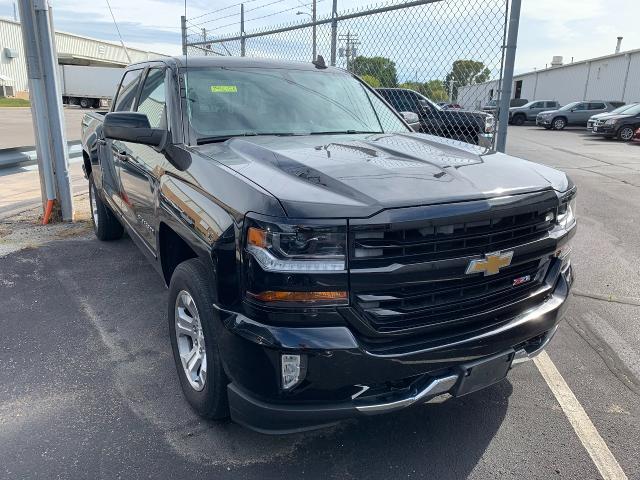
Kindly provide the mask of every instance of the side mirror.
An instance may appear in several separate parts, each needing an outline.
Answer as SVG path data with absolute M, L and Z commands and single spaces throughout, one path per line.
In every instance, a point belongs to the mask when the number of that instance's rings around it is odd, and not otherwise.
M 159 147 L 164 141 L 166 134 L 164 129 L 151 128 L 148 118 L 146 114 L 135 112 L 112 112 L 106 114 L 103 125 L 103 130 L 105 138 L 125 141 Z
M 404 111 L 399 113 L 402 116 L 406 123 L 408 123 L 411 128 L 415 131 L 419 131 L 420 129 L 420 124 L 419 117 L 416 113 L 412 112 Z

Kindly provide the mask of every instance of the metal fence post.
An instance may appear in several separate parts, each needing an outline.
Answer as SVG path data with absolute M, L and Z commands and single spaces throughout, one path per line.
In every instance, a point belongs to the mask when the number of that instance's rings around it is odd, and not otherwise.
M 515 58 L 516 51 L 521 5 L 521 0 L 512 0 L 511 7 L 505 56 L 505 62 L 500 99 L 496 151 L 505 152 L 506 145 L 509 109 L 512 89 Z
M 44 191 L 47 200 L 57 199 L 61 215 L 63 220 L 73 220 L 73 204 L 68 166 L 68 155 L 64 127 L 61 97 L 56 80 L 57 56 L 55 45 L 52 17 L 48 0 L 20 0 L 19 8 L 22 25 L 22 33 L 26 56 L 32 106 L 32 117 L 36 134 L 36 146 L 38 162 L 41 172 L 41 180 L 44 184 Z
M 336 59 L 337 37 L 337 0 L 333 0 L 332 12 L 331 31 L 331 60 L 330 62 L 332 66 L 336 66 Z
M 241 4 L 241 10 L 240 29 L 241 41 L 240 39 L 241 45 L 241 56 L 244 57 L 246 53 L 246 40 L 244 36 L 245 32 L 244 23 L 245 22 L 244 15 L 244 4 Z
M 182 54 L 186 56 L 187 54 L 187 47 L 186 18 L 185 16 L 181 16 L 181 25 L 182 47 Z
M 317 56 L 317 48 L 316 27 L 317 29 L 316 22 L 316 4 L 317 0 L 313 0 L 312 5 L 312 20 L 313 24 L 312 29 L 312 61 L 315 61 Z

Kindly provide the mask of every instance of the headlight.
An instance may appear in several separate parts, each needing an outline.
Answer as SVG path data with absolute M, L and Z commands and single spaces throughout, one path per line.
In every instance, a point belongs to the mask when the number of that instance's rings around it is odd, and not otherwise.
M 294 304 L 315 305 L 344 305 L 348 303 L 348 281 L 346 267 L 347 237 L 346 230 L 346 221 L 298 221 L 286 219 L 276 222 L 264 220 L 269 217 L 256 218 L 247 216 L 244 249 L 244 272 L 246 297 L 253 302 L 284 305 L 289 306 Z
M 610 120 L 606 120 L 605 124 L 608 125 L 612 125 L 616 123 L 617 121 L 617 119 L 608 119 Z
M 559 206 L 556 220 L 559 225 L 564 228 L 569 228 L 575 223 L 576 219 L 576 198 L 575 196 L 569 201 L 564 203 Z
M 339 271 L 345 270 L 346 233 L 333 226 L 308 226 L 283 224 L 273 225 L 251 226 L 247 232 L 247 251 L 252 254 L 265 271 L 294 273 L 299 272 L 316 272 Z

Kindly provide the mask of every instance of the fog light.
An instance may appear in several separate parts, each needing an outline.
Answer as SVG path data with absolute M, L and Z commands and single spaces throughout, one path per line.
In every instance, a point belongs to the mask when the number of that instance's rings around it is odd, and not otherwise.
M 305 371 L 305 360 L 304 356 L 293 354 L 281 354 L 281 361 L 282 387 L 285 390 L 289 390 L 300 383 L 304 379 Z

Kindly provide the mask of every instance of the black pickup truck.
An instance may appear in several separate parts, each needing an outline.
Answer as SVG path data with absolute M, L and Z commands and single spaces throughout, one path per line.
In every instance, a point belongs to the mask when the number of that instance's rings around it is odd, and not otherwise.
M 483 146 L 489 146 L 492 142 L 495 124 L 495 119 L 492 114 L 483 112 L 459 109 L 447 109 L 443 108 L 418 92 L 403 88 L 380 88 L 376 90 L 399 112 L 414 112 L 419 118 L 421 132 Z
M 564 172 L 464 143 L 413 132 L 405 120 L 372 89 L 351 74 L 318 61 L 309 64 L 226 57 L 166 58 L 127 67 L 109 114 L 88 113 L 83 120 L 84 169 L 88 179 L 94 231 L 100 240 L 114 240 L 127 233 L 167 283 L 170 340 L 182 389 L 189 403 L 203 418 L 230 418 L 260 432 L 281 433 L 320 427 L 350 417 L 383 413 L 470 393 L 502 380 L 512 367 L 538 354 L 551 339 L 563 314 L 573 278 L 568 242 L 575 231 L 575 187 Z

